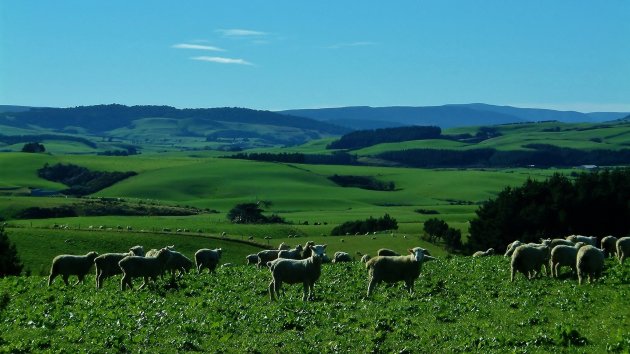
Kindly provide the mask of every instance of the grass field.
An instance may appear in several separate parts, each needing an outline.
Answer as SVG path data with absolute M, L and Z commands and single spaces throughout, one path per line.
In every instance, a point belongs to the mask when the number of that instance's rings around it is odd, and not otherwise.
M 276 302 L 270 302 L 266 291 L 271 277 L 268 270 L 244 266 L 218 269 L 215 274 L 190 274 L 173 284 L 167 278 L 143 290 L 119 291 L 119 277 L 107 279 L 103 289 L 96 291 L 92 274 L 83 285 L 65 287 L 58 278 L 52 287 L 47 287 L 45 276 L 0 278 L 0 351 L 7 352 L 116 352 L 120 351 L 179 352 L 187 351 L 268 353 L 273 352 L 431 352 L 482 352 L 487 353 L 576 352 L 591 353 L 630 351 L 630 268 L 609 260 L 603 277 L 598 283 L 579 286 L 566 270 L 559 280 L 545 277 L 527 281 L 520 274 L 514 283 L 509 283 L 509 261 L 502 256 L 478 259 L 468 257 L 442 258 L 425 264 L 413 295 L 406 294 L 400 286 L 377 288 L 372 298 L 365 298 L 367 273 L 359 262 L 323 265 L 322 275 L 315 287 L 315 302 L 301 302 L 301 285 L 283 285 L 287 295 Z

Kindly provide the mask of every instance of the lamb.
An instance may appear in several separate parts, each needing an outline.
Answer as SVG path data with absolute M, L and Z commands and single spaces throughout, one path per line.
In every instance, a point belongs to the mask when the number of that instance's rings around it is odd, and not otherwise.
M 623 264 L 625 258 L 629 256 L 630 256 L 630 237 L 622 237 L 617 240 L 616 245 L 617 257 L 621 265 L 622 264 Z
M 263 267 L 268 263 L 266 262 L 272 261 L 278 258 L 278 253 L 279 255 L 280 250 L 264 250 L 257 253 L 258 260 L 257 264 L 259 268 Z
M 66 286 L 69 285 L 68 281 L 69 275 L 77 275 L 78 279 L 77 283 L 73 284 L 83 283 L 85 275 L 88 273 L 94 262 L 94 260 L 98 255 L 98 253 L 92 251 L 84 255 L 58 255 L 53 259 L 48 280 L 48 286 L 51 286 L 56 276 L 61 275 Z
M 291 249 L 290 246 L 283 242 L 278 246 L 278 250 L 289 250 Z
M 207 268 L 209 273 L 214 271 L 217 266 L 222 254 L 222 248 L 213 249 L 202 249 L 198 250 L 195 254 L 195 261 L 198 274 L 202 272 L 203 268 Z
M 473 254 L 472 257 L 484 257 L 492 255 L 495 253 L 494 248 L 489 248 L 488 250 L 484 251 L 478 251 Z
M 547 274 L 547 266 L 550 256 L 550 250 L 548 245 L 543 245 L 528 244 L 517 247 L 512 255 L 511 262 L 511 282 L 513 282 L 515 274 L 518 271 L 524 274 L 528 279 L 532 279 L 537 274 L 541 273 L 541 267 L 544 267 Z
M 607 258 L 610 256 L 615 256 L 617 252 L 616 251 L 616 244 L 618 239 L 615 237 L 611 235 L 610 235 L 601 239 L 600 244 L 601 244 L 601 248 L 604 252 L 605 257 Z
M 246 256 L 246 264 L 249 265 L 254 265 L 258 263 L 258 255 L 256 254 L 251 254 Z
M 171 256 L 171 251 L 167 248 L 160 249 L 155 257 L 127 256 L 121 260 L 118 263 L 123 272 L 123 276 L 121 280 L 121 289 L 123 292 L 126 288 L 133 289 L 132 280 L 135 277 L 143 277 L 144 281 L 140 288 L 141 289 L 145 287 L 148 283 L 149 279 L 151 279 L 155 282 L 158 276 L 163 273 Z
M 176 251 L 170 250 L 171 254 L 169 259 L 166 264 L 165 271 L 170 271 L 173 278 L 176 272 L 179 272 L 179 277 L 183 276 L 183 274 L 188 272 L 193 266 L 193 262 L 187 257 L 181 253 Z
M 298 244 L 294 249 L 290 250 L 283 250 L 278 253 L 278 258 L 292 259 L 296 259 L 297 260 L 301 259 L 303 249 L 302 246 Z
M 362 262 L 360 263 L 367 263 L 372 257 L 370 255 L 366 254 L 362 256 L 360 261 Z
M 577 273 L 576 266 L 576 259 L 578 251 L 581 247 L 585 245 L 583 242 L 579 242 L 571 246 L 565 245 L 558 245 L 554 247 L 551 252 L 550 263 L 551 277 L 558 277 L 558 269 L 563 266 L 569 266 L 572 268 L 573 272 Z
M 423 262 L 436 259 L 425 254 L 424 249 L 418 247 L 408 250 L 410 255 L 404 256 L 378 256 L 371 259 L 366 263 L 366 268 L 368 269 L 369 279 L 367 295 L 369 297 L 378 283 L 382 282 L 391 283 L 395 283 L 403 280 L 409 293 L 413 293 L 413 287 L 415 280 L 419 277 Z
M 118 263 L 127 256 L 145 256 L 144 248 L 138 245 L 130 248 L 129 252 L 125 253 L 108 253 L 100 255 L 94 259 L 94 261 L 96 272 L 96 288 L 98 289 L 102 288 L 103 281 L 107 278 L 118 274 L 122 274 L 122 270 Z
M 332 263 L 351 262 L 353 260 L 349 253 L 339 251 L 337 252 L 335 252 L 332 262 Z
M 283 282 L 290 284 L 303 283 L 304 289 L 302 300 L 305 301 L 314 299 L 314 284 L 319 279 L 321 272 L 321 255 L 318 251 L 313 249 L 309 258 L 300 260 L 286 259 L 279 259 L 266 263 L 272 274 L 272 280 L 269 285 L 268 289 L 270 297 L 272 301 L 279 296 L 281 286 Z
M 590 282 L 592 282 L 600 277 L 604 266 L 604 252 L 601 250 L 591 245 L 586 245 L 578 250 L 576 262 L 576 266 L 578 275 L 578 283 L 581 285 L 584 278 L 588 276 Z
M 579 242 L 583 242 L 588 245 L 596 246 L 597 244 L 597 238 L 593 236 L 592 236 L 571 235 L 566 237 L 566 239 L 570 241 L 575 243 Z
M 400 256 L 400 254 L 390 249 L 384 248 L 382 248 L 377 251 L 377 256 Z

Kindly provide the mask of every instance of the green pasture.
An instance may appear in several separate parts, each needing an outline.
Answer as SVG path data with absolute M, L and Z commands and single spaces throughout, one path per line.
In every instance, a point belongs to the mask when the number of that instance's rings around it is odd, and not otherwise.
M 527 281 L 520 273 L 514 283 L 509 282 L 509 260 L 499 256 L 485 258 L 445 257 L 426 263 L 411 295 L 403 291 L 400 283 L 391 287 L 379 285 L 371 298 L 366 298 L 367 274 L 364 265 L 358 262 L 322 265 L 322 275 L 315 286 L 315 302 L 301 302 L 302 286 L 284 284 L 285 296 L 274 302 L 270 302 L 267 290 L 271 277 L 268 270 L 242 265 L 219 269 L 213 274 L 188 274 L 176 281 L 164 278 L 142 290 L 119 291 L 119 276 L 106 280 L 103 289 L 95 290 L 93 274 L 89 274 L 85 284 L 66 287 L 58 278 L 50 288 L 43 276 L 0 278 L 0 352 L 127 352 L 146 351 L 160 353 L 197 351 L 204 352 L 274 353 L 323 352 L 430 352 L 536 353 L 540 352 L 579 353 L 627 352 L 630 348 L 630 287 L 630 267 L 608 259 L 603 276 L 597 283 L 578 286 L 575 278 L 565 269 L 559 280 L 543 277 Z M 134 279 L 136 289 L 142 280 Z

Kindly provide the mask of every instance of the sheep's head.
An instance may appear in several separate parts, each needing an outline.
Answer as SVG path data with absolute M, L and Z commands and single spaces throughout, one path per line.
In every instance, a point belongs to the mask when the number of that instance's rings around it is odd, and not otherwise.
M 486 251 L 488 255 L 493 255 L 495 252 L 494 248 L 490 248 Z
M 327 246 L 327 244 L 323 244 L 325 245 L 309 245 L 308 247 L 311 251 L 313 255 L 316 255 L 320 257 L 323 257 L 325 253 L 325 250 Z
M 143 246 L 138 245 L 133 247 L 132 247 L 128 250 L 131 252 L 135 255 L 138 256 L 144 256 L 145 254 L 145 252 Z
M 220 248 L 219 248 L 215 249 L 215 250 L 219 256 L 219 258 L 222 254 L 222 249 Z
M 97 256 L 98 258 L 98 253 L 93 251 L 90 252 L 86 255 L 88 259 L 91 259 L 93 261 Z
M 414 258 L 416 262 L 422 262 L 425 257 L 424 249 L 423 249 L 419 247 L 416 247 L 412 249 L 407 249 Z
M 165 260 L 170 258 L 171 256 L 171 250 L 167 247 L 160 249 L 155 257 L 160 259 L 164 259 Z
M 303 248 L 301 244 L 297 244 L 299 245 L 296 245 L 295 249 L 299 252 L 302 252 L 303 250 Z

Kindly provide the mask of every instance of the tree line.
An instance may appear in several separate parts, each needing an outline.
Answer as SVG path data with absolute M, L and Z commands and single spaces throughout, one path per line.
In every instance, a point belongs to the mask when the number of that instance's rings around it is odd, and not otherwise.
M 249 160 L 271 162 L 310 164 L 320 164 L 343 165 L 359 165 L 356 155 L 352 155 L 345 152 L 335 152 L 331 154 L 314 154 L 292 153 L 238 153 L 233 155 L 225 156 L 224 158 L 242 159 Z
M 441 137 L 441 128 L 434 126 L 409 126 L 405 127 L 386 128 L 371 130 L 365 130 L 355 131 L 344 135 L 338 140 L 334 141 L 327 145 L 327 149 L 358 149 L 382 143 L 386 143 L 427 139 L 436 139 Z
M 120 181 L 132 176 L 137 175 L 137 173 L 132 171 L 124 172 L 116 172 L 92 171 L 84 167 L 71 164 L 61 164 L 61 163 L 50 166 L 47 162 L 41 169 L 38 169 L 38 176 L 47 180 L 62 183 L 70 188 L 61 191 L 61 193 L 69 195 L 81 196 L 91 194 L 108 187 Z

